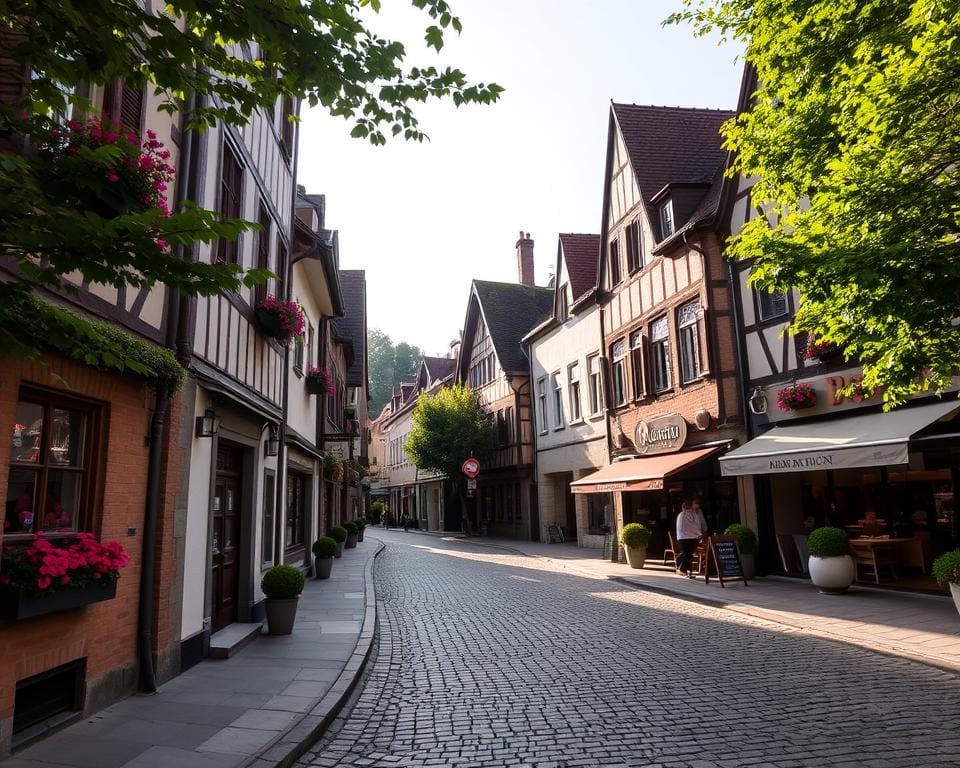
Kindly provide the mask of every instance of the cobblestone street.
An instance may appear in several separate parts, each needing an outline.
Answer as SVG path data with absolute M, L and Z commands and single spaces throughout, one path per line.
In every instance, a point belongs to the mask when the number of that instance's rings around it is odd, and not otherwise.
M 299 763 L 300 768 L 339 766 L 624 766 L 777 766 L 960 766 L 960 732 L 955 725 L 960 706 L 960 686 L 954 674 L 802 634 L 762 620 L 563 571 L 542 560 L 468 542 L 377 530 L 387 547 L 375 566 L 380 636 L 359 692 L 329 733 Z

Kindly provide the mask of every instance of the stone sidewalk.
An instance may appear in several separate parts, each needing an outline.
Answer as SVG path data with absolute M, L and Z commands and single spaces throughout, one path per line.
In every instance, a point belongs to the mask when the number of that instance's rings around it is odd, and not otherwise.
M 484 544 L 543 559 L 579 575 L 610 580 L 660 592 L 772 621 L 795 629 L 891 655 L 910 659 L 960 674 L 960 617 L 951 598 L 879 589 L 857 585 L 846 594 L 837 596 L 821 595 L 808 580 L 788 577 L 768 577 L 751 581 L 747 587 L 740 581 L 721 586 L 715 578 L 705 585 L 703 577 L 692 581 L 675 574 L 672 567 L 663 567 L 658 560 L 648 560 L 644 569 L 635 570 L 626 565 L 604 561 L 599 550 L 579 548 L 569 544 L 550 544 L 470 537 L 470 544 Z
M 308 580 L 299 605 L 294 634 L 286 636 L 263 635 L 228 659 L 203 661 L 167 683 L 154 695 L 135 695 L 82 720 L 0 762 L 1 768 L 262 768 L 291 765 L 327 727 L 349 697 L 371 650 L 376 622 L 376 604 L 373 589 L 373 560 L 384 546 L 368 528 L 365 541 L 336 560 L 330 580 Z

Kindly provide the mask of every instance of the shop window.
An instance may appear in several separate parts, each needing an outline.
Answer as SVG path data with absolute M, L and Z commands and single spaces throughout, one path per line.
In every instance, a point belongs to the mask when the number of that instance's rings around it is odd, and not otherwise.
M 653 387 L 656 392 L 662 392 L 671 388 L 671 366 L 669 344 L 669 335 L 668 318 L 664 316 L 653 321 L 650 326 L 650 340 L 651 370 Z
M 568 381 L 570 408 L 570 418 L 572 424 L 582 420 L 579 362 L 576 362 L 568 366 Z
M 590 412 L 592 416 L 596 416 L 600 414 L 603 406 L 601 367 L 599 354 L 594 354 L 587 358 L 588 365 L 590 392 Z
M 553 394 L 554 429 L 562 429 L 565 425 L 562 397 L 562 383 L 559 370 L 551 375 L 551 382 Z
M 95 470 L 99 459 L 96 442 L 101 409 L 89 403 L 57 395 L 30 391 L 21 394 L 21 399 L 17 404 L 11 441 L 4 523 L 4 539 L 9 540 L 38 533 L 69 533 L 91 528 Z
M 683 383 L 688 383 L 698 378 L 701 374 L 701 350 L 700 346 L 701 328 L 703 314 L 699 300 L 694 300 L 681 306 L 678 311 L 678 322 L 681 365 L 681 378 Z
M 613 398 L 615 406 L 623 406 L 626 402 L 626 345 L 625 340 L 621 339 L 613 344 L 611 348 Z

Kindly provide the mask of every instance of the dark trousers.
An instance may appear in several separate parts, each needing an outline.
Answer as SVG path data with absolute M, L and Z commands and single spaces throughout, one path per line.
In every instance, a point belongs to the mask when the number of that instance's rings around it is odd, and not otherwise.
M 677 562 L 678 570 L 682 572 L 689 572 L 693 555 L 699 543 L 699 539 L 678 539 L 678 545 L 680 550 Z

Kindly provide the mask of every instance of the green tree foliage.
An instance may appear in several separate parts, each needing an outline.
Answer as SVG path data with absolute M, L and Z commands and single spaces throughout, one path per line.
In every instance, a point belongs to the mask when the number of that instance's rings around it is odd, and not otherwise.
M 496 443 L 496 434 L 481 406 L 475 392 L 468 386 L 458 384 L 443 388 L 433 395 L 421 394 L 412 415 L 412 426 L 405 448 L 411 460 L 421 470 L 445 474 L 463 490 L 462 463 L 473 455 L 483 465 L 488 463 Z
M 758 217 L 731 244 L 732 257 L 755 260 L 754 285 L 779 289 L 798 288 L 804 298 L 792 331 L 812 331 L 818 340 L 835 342 L 864 366 L 864 389 L 882 387 L 888 408 L 918 390 L 945 388 L 960 371 L 960 156 L 960 5 L 953 0 L 684 0 L 686 8 L 668 21 L 690 20 L 700 34 L 715 30 L 746 43 L 746 58 L 760 79 L 752 108 L 724 126 L 728 147 L 735 152 L 734 172 L 759 178 L 753 192 L 754 204 L 767 203 L 770 218 Z
M 375 417 L 390 400 L 393 389 L 403 378 L 411 376 L 417 371 L 422 353 L 419 348 L 404 342 L 394 345 L 389 335 L 376 328 L 368 330 L 368 360 L 370 387 L 370 411 Z

